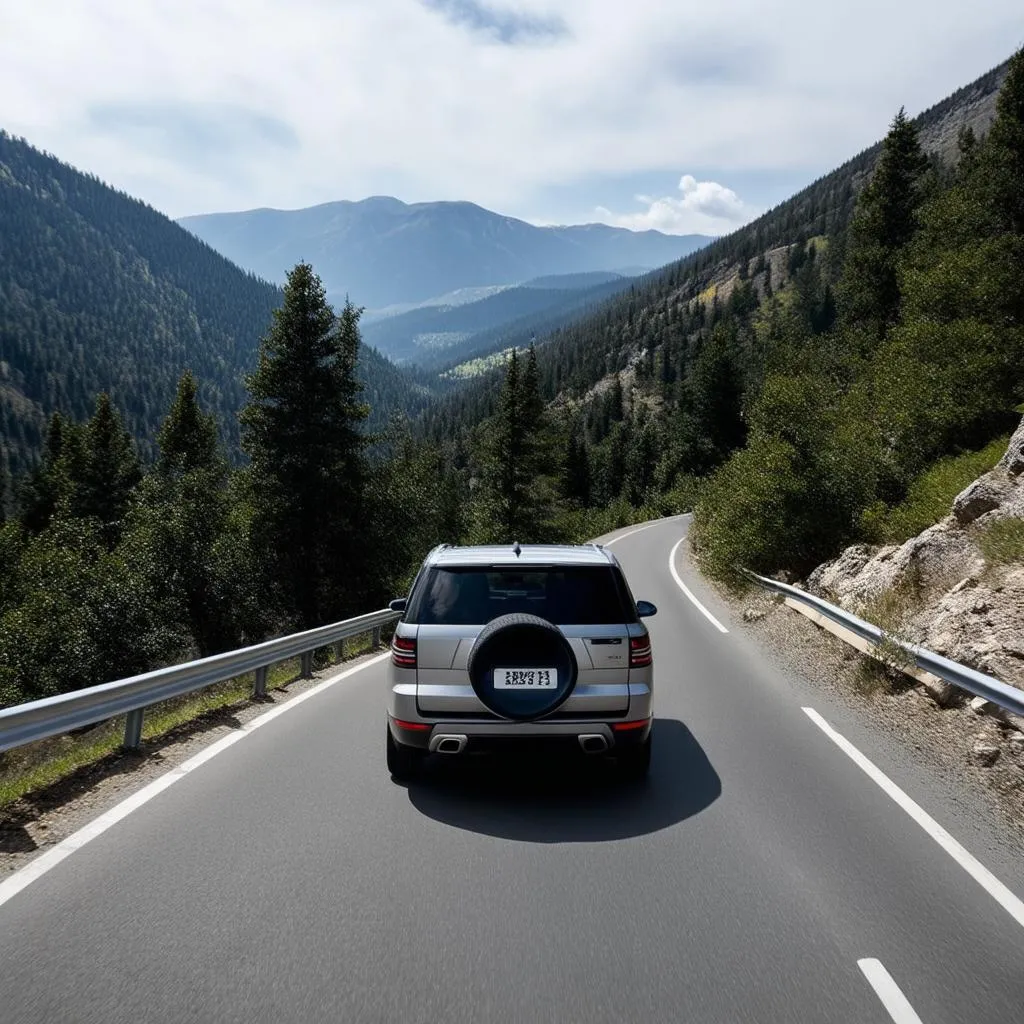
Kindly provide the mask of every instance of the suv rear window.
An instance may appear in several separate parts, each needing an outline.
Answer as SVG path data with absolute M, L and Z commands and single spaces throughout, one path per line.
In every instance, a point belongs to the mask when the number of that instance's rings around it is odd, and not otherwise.
M 506 613 L 525 613 L 537 615 L 557 625 L 620 624 L 636 621 L 635 607 L 621 575 L 611 566 L 557 567 L 530 566 L 521 568 L 495 567 L 434 567 L 427 572 L 412 595 L 404 621 L 424 625 L 480 625 Z

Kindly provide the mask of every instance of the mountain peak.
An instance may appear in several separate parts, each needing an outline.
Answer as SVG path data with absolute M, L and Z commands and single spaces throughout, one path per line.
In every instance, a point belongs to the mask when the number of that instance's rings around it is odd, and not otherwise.
M 463 200 L 406 203 L 392 196 L 374 195 L 356 201 L 344 200 L 293 211 L 260 210 L 183 218 L 180 223 L 214 248 L 242 266 L 270 280 L 282 283 L 288 270 L 301 259 L 311 262 L 331 294 L 349 294 L 357 304 L 373 309 L 419 302 L 463 288 L 502 285 L 557 275 L 615 271 L 622 266 L 658 267 L 674 261 L 713 240 L 704 236 L 670 236 L 655 231 L 639 232 L 598 224 L 539 227 Z

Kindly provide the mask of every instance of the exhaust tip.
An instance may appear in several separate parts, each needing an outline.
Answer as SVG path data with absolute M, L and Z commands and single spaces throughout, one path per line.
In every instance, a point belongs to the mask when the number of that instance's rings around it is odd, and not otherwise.
M 458 754 L 462 752 L 466 745 L 468 738 L 464 735 L 449 735 L 435 736 L 430 745 L 430 751 L 445 754 Z
M 609 745 L 603 734 L 583 734 L 577 737 L 581 747 L 584 752 L 590 754 L 596 754 L 605 752 L 609 749 Z

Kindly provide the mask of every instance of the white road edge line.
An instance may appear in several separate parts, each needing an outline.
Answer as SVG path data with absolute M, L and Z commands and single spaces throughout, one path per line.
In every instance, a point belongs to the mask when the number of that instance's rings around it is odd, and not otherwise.
M 881 962 L 873 958 L 858 959 L 858 966 L 875 992 L 895 1024 L 922 1024 L 921 1020 L 899 987 Z
M 680 577 L 675 567 L 675 561 L 678 550 L 685 538 L 681 538 L 672 549 L 669 558 L 669 567 L 671 575 L 678 586 L 695 606 L 721 633 L 725 634 L 729 632 L 697 598 Z
M 803 707 L 805 714 L 946 852 L 1013 917 L 1018 924 L 1024 927 L 1024 902 L 957 841 L 922 808 L 849 741 L 829 725 L 827 721 L 812 708 Z
M 659 519 L 634 528 L 608 541 L 604 542 L 603 546 L 608 546 L 635 534 L 654 527 L 662 525 L 667 522 L 671 522 L 677 519 L 684 518 L 690 513 L 685 513 L 680 515 Z
M 5 879 L 0 882 L 0 907 L 69 856 L 186 775 L 265 724 L 346 678 L 374 665 L 390 656 L 388 651 L 379 656 L 332 677 L 290 699 L 228 734 L 117 804 Z

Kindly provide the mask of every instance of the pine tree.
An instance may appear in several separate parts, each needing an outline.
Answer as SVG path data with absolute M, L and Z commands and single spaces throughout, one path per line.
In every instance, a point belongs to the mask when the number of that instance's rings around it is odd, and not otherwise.
M 577 504 L 581 507 L 588 507 L 591 497 L 591 476 L 590 457 L 582 425 L 576 422 L 569 425 L 566 442 L 565 471 L 563 478 L 563 496 L 567 501 Z
M 213 414 L 202 413 L 197 400 L 197 383 L 191 371 L 186 371 L 180 379 L 174 403 L 158 434 L 159 455 L 156 469 L 165 476 L 183 474 L 200 469 L 215 469 L 218 459 L 218 444 L 216 420 Z
M 123 521 L 131 504 L 133 492 L 142 479 L 142 471 L 132 439 L 105 391 L 98 396 L 95 411 L 82 433 L 82 462 L 73 507 L 75 515 L 95 518 L 101 523 L 101 535 L 112 549 L 120 539 Z
M 629 449 L 626 456 L 625 477 L 625 491 L 627 499 L 634 506 L 643 505 L 653 487 L 659 452 L 662 447 L 655 425 L 645 413 L 637 417 L 632 433 Z M 646 412 L 647 407 L 640 407 Z
M 6 451 L 4 447 L 0 445 L 0 527 L 7 521 L 10 484 L 10 476 L 8 466 L 8 460 Z
M 958 170 L 961 176 L 968 174 L 974 169 L 978 154 L 978 142 L 972 126 L 962 126 L 958 134 L 958 147 L 959 163 Z
M 548 534 L 553 497 L 550 471 L 556 468 L 549 463 L 550 449 L 546 417 L 538 386 L 535 354 L 531 351 L 523 368 L 517 352 L 513 350 L 508 361 L 495 415 L 486 426 L 480 452 L 482 487 L 483 539 L 496 543 L 542 542 Z
M 622 421 L 614 425 L 605 445 L 605 457 L 597 475 L 597 488 L 602 504 L 613 501 L 621 495 L 626 479 L 627 460 L 631 439 L 631 429 L 628 421 Z
M 1024 237 L 1024 47 L 1011 58 L 1006 76 L 997 101 L 997 112 L 986 141 L 984 158 L 988 166 L 988 185 L 986 198 L 991 202 L 1001 230 Z
M 622 382 L 620 374 L 616 372 L 609 395 L 609 414 L 611 422 L 615 423 L 623 421 L 624 416 L 624 398 Z
M 742 416 L 743 383 L 742 372 L 734 349 L 735 341 L 731 328 L 724 323 L 716 326 L 694 361 L 686 386 L 688 411 L 692 417 L 692 427 L 697 446 L 690 471 L 706 472 L 724 460 L 733 450 L 742 446 L 746 438 L 746 426 Z
M 361 311 L 347 301 L 339 318 L 328 304 L 322 283 L 307 263 L 299 263 L 288 275 L 282 308 L 274 311 L 274 321 L 262 344 L 257 369 L 245 379 L 251 399 L 241 414 L 244 450 L 252 459 L 251 476 L 257 516 L 254 527 L 286 609 L 301 629 L 323 624 L 357 608 L 370 589 L 366 571 L 368 553 L 361 541 L 363 502 L 368 473 L 361 425 L 369 410 L 359 399 L 362 387 L 355 374 L 360 341 L 358 327 Z
M 53 413 L 45 436 L 41 462 L 25 485 L 20 499 L 22 524 L 31 534 L 39 533 L 50 523 L 62 498 L 67 498 L 70 488 L 70 483 L 64 470 L 67 464 L 68 433 L 76 429 L 58 413 Z
M 218 444 L 215 418 L 198 407 L 196 379 L 188 371 L 180 378 L 176 397 L 159 431 L 159 453 L 154 474 L 144 483 L 139 522 L 146 526 L 161 579 L 178 602 L 180 618 L 201 656 L 207 656 L 256 638 L 268 623 L 255 607 L 261 581 L 245 536 L 240 534 L 238 516 L 234 516 L 226 459 Z
M 527 423 L 536 425 L 539 430 L 544 414 L 544 404 L 540 389 L 540 382 L 535 345 L 531 342 L 527 354 L 525 367 L 522 378 L 522 413 Z
M 869 376 L 858 385 L 856 418 L 873 424 L 882 465 L 881 486 L 885 500 L 898 500 L 913 477 L 939 456 L 960 449 L 979 448 L 1020 420 L 1014 409 L 1024 395 L 1024 220 L 1018 217 L 1024 175 L 1024 52 L 1014 56 L 997 103 L 997 116 L 988 135 L 951 184 L 924 203 L 916 217 L 921 226 L 899 262 L 903 316 L 877 352 Z
M 892 123 L 870 182 L 861 193 L 849 233 L 849 244 L 840 287 L 840 308 L 843 321 L 848 325 L 866 327 L 869 339 L 878 342 L 898 319 L 900 304 L 898 261 L 903 250 L 911 241 L 917 226 L 917 212 L 924 198 L 928 162 L 920 147 L 917 130 L 901 108 Z

